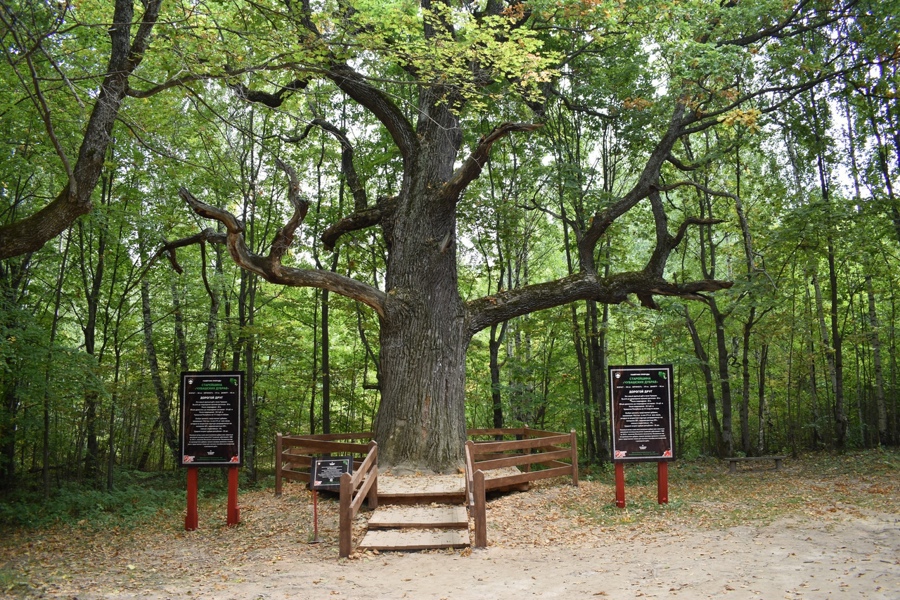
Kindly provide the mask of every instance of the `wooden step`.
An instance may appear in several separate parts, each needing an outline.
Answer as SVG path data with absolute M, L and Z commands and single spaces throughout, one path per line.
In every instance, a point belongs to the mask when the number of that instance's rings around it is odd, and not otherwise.
M 464 506 L 449 506 L 441 505 L 427 506 L 418 505 L 414 506 L 393 506 L 379 507 L 371 516 L 368 521 L 368 529 L 416 528 L 467 529 L 469 521 L 467 511 Z
M 470 542 L 468 530 L 456 529 L 408 529 L 400 530 L 393 529 L 389 530 L 378 530 L 368 531 L 357 549 L 362 550 L 396 551 L 403 550 L 417 550 L 455 548 L 464 548 L 469 546 Z

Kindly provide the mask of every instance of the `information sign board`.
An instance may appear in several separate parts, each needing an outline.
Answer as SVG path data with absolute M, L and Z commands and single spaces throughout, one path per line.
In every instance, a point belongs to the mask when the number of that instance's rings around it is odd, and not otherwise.
M 180 440 L 181 466 L 189 467 L 206 466 L 218 466 L 239 467 L 242 463 L 242 438 L 243 372 L 221 371 L 182 372 L 180 413 L 181 417 Z
M 314 490 L 327 490 L 336 491 L 340 489 L 340 478 L 344 473 L 348 473 L 352 474 L 353 464 L 353 460 L 352 456 L 335 457 L 312 458 L 310 477 L 310 488 Z
M 646 365 L 642 366 L 609 366 L 610 398 L 610 413 L 612 420 L 612 444 L 613 462 L 668 461 L 674 459 L 674 435 L 673 370 L 671 365 Z

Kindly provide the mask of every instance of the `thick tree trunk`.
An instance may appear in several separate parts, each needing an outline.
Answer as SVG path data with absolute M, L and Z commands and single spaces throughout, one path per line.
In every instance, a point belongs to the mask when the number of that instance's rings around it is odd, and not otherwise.
M 465 356 L 471 335 L 466 323 L 464 306 L 458 292 L 456 246 L 456 197 L 445 197 L 437 191 L 450 177 L 457 150 L 461 142 L 456 118 L 446 110 L 435 110 L 419 128 L 423 141 L 417 164 L 407 171 L 414 174 L 406 193 L 400 196 L 398 208 L 388 230 L 390 249 L 386 282 L 387 296 L 381 330 L 382 399 L 375 422 L 375 439 L 380 444 L 379 459 L 382 464 L 398 468 L 427 469 L 439 472 L 455 471 L 461 466 L 465 441 Z
M 392 289 L 398 298 L 387 303 L 388 312 L 381 331 L 381 365 L 383 377 L 382 398 L 375 424 L 375 438 L 384 450 L 378 457 L 384 465 L 415 470 L 426 468 L 439 472 L 455 471 L 461 464 L 463 450 L 466 439 L 464 402 L 465 354 L 469 339 L 465 330 L 461 305 L 456 294 L 456 287 L 444 288 L 438 284 L 437 289 Z

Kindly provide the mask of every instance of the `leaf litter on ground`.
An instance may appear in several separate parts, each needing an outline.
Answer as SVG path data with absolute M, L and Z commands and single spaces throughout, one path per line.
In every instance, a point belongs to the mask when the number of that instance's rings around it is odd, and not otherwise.
M 674 461 L 669 468 L 669 504 L 658 505 L 655 463 L 626 465 L 626 508 L 616 508 L 612 468 L 585 473 L 577 488 L 564 478 L 535 482 L 529 491 L 490 495 L 487 507 L 488 538 L 491 546 L 514 548 L 545 547 L 597 547 L 655 532 L 677 536 L 684 531 L 767 524 L 782 519 L 842 519 L 867 513 L 900 514 L 900 452 L 879 450 L 832 455 L 818 454 L 786 459 L 780 471 L 758 461 L 732 475 L 720 460 Z M 40 528 L 6 529 L 0 533 L 0 596 L 25 597 L 55 595 L 100 581 L 124 590 L 144 589 L 161 580 L 210 581 L 222 586 L 258 571 L 279 572 L 284 557 L 305 562 L 338 561 L 338 504 L 336 495 L 319 494 L 315 524 L 311 492 L 293 483 L 279 499 L 270 489 L 245 491 L 240 494 L 241 524 L 235 527 L 225 526 L 225 498 L 201 498 L 199 530 L 184 532 L 184 511 L 163 511 L 132 528 L 99 528 L 85 522 Z M 354 524 L 354 541 L 360 541 L 369 513 L 362 512 Z M 378 560 L 377 552 L 355 553 L 350 560 Z M 468 557 L 470 549 L 448 553 Z

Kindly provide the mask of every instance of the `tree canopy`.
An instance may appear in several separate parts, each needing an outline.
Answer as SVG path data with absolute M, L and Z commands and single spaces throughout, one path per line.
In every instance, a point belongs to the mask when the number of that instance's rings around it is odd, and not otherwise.
M 186 328 L 179 308 L 207 304 L 204 363 L 246 367 L 252 387 L 261 356 L 258 302 L 291 303 L 267 284 L 320 291 L 293 301 L 312 304 L 315 337 L 330 335 L 325 311 L 343 296 L 372 310 L 353 309 L 363 362 L 380 397 L 374 428 L 386 465 L 451 470 L 460 462 L 467 421 L 467 360 L 488 339 L 493 420 L 502 420 L 499 348 L 520 359 L 526 380 L 537 332 L 527 322 L 538 310 L 569 336 L 581 374 L 579 417 L 597 457 L 603 453 L 603 366 L 608 363 L 609 306 L 657 308 L 684 329 L 677 336 L 705 394 L 703 408 L 717 452 L 749 451 L 751 438 L 732 436 L 732 378 L 740 379 L 740 435 L 750 436 L 751 357 L 764 380 L 767 351 L 757 327 L 774 323 L 786 283 L 795 276 L 811 282 L 809 308 L 823 324 L 807 331 L 807 352 L 822 342 L 838 446 L 849 436 L 841 337 L 849 288 L 840 284 L 844 231 L 856 212 L 888 216 L 881 223 L 896 227 L 896 7 L 893 2 L 752 1 L 424 1 L 162 0 L 62 3 L 3 0 L 4 80 L 10 83 L 2 117 L 11 137 L 6 182 L 0 248 L 12 305 L 21 304 L 32 257 L 55 256 L 62 290 L 72 223 L 96 228 L 79 247 L 83 262 L 80 288 L 92 315 L 140 303 L 145 359 L 154 359 L 153 262 L 163 257 L 185 278 L 170 288 L 173 336 Z M 508 396 L 533 402 L 515 409 L 535 419 L 548 409 L 531 383 Z M 222 347 L 217 326 L 234 292 L 238 327 Z M 168 438 L 170 391 L 162 378 L 153 381 L 161 425 Z M 106 263 L 128 264 L 141 264 L 142 273 L 108 275 Z M 552 338 L 543 349 L 547 368 L 562 360 Z M 198 361 L 175 335 L 182 365 Z M 833 150 L 842 126 L 847 130 L 841 158 Z M 98 325 L 89 317 L 81 326 L 86 341 Z M 222 247 L 243 271 L 238 275 L 222 259 Z M 765 422 L 765 394 L 761 386 L 757 420 Z M 712 319 L 712 337 L 706 339 L 700 319 Z M 561 378 L 544 374 L 544 391 Z M 103 345 L 86 352 L 101 361 Z M 331 364 L 324 353 L 312 368 Z

